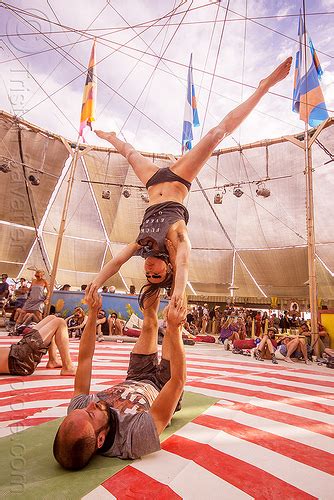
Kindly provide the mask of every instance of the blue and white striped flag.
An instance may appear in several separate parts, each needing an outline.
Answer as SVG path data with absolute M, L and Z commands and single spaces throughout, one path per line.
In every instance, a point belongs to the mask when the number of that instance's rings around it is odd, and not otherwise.
M 324 98 L 319 79 L 323 72 L 318 58 L 312 42 L 307 32 L 305 37 L 306 41 L 306 47 L 304 41 L 305 25 L 300 12 L 298 33 L 299 37 L 299 46 L 296 57 L 293 98 L 293 111 L 299 113 L 300 119 L 307 123 L 313 127 L 318 125 L 323 121 L 328 118 L 328 114 Z
M 199 122 L 196 99 L 195 94 L 195 88 L 193 78 L 192 57 L 191 53 L 188 71 L 187 96 L 185 105 L 184 120 L 183 124 L 182 141 L 182 154 L 188 151 L 192 148 L 193 132 L 193 126 L 199 126 Z

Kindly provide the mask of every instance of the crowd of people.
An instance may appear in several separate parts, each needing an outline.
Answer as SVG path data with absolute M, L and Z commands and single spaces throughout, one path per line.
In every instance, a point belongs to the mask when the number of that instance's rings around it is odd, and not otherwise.
M 228 307 L 224 310 L 218 305 L 208 308 L 207 303 L 202 306 L 194 306 L 188 310 L 186 327 L 192 334 L 213 334 L 218 336 L 218 342 L 224 345 L 225 349 L 238 353 L 253 354 L 258 360 L 262 360 L 266 357 L 276 364 L 278 359 L 291 363 L 291 358 L 302 359 L 307 363 L 311 362 L 312 357 L 316 351 L 309 324 L 303 317 L 295 303 L 292 303 L 291 310 L 278 313 L 233 307 Z M 330 346 L 330 337 L 324 326 L 319 323 L 318 328 L 319 335 L 318 344 L 318 355 L 321 356 Z M 249 344 L 248 340 L 253 339 Z
M 242 352 L 240 341 L 251 339 L 255 340 L 251 353 L 260 360 L 266 357 L 275 363 L 277 359 L 285 359 L 288 363 L 292 357 L 300 358 L 307 362 L 312 358 L 314 350 L 309 324 L 305 321 L 296 303 L 292 303 L 289 311 L 280 312 L 260 311 L 241 307 L 214 305 L 205 304 L 188 307 L 186 319 L 183 327 L 188 333 L 190 338 L 194 339 L 199 335 L 213 335 L 219 343 L 223 344 L 226 350 L 232 350 L 236 353 Z M 21 278 L 16 285 L 9 285 L 7 281 L 7 274 L 2 274 L 0 286 L 0 295 L 1 307 L 12 306 L 12 313 L 8 323 L 10 334 L 21 334 L 27 326 L 37 324 L 42 320 L 44 309 L 50 300 L 50 292 L 48 283 L 42 270 L 36 270 L 33 280 L 29 284 L 25 278 Z M 96 324 L 96 337 L 99 342 L 103 341 L 107 336 L 123 336 L 125 322 L 119 318 L 116 310 L 109 313 L 102 309 L 98 313 Z M 84 309 L 78 306 L 69 317 L 65 319 L 69 338 L 80 338 L 87 322 L 87 315 Z M 319 323 L 319 356 L 330 346 L 329 336 L 324 327 Z M 102 293 L 115 293 L 115 287 L 102 286 Z M 70 291 L 71 287 L 68 283 L 59 288 L 63 291 Z M 131 285 L 128 295 L 136 295 L 135 287 Z M 87 291 L 87 285 L 81 285 L 81 291 Z M 260 339 L 260 343 L 256 345 L 255 339 Z M 290 333 L 284 338 L 283 333 Z M 55 312 L 51 305 L 51 313 Z M 159 325 L 161 331 L 163 325 Z
M 10 335 L 21 335 L 26 327 L 35 325 L 42 321 L 45 311 L 50 299 L 50 292 L 49 285 L 42 270 L 36 270 L 33 278 L 30 283 L 23 277 L 16 283 L 12 281 L 9 285 L 7 273 L 2 274 L 0 286 L 0 308 Z M 97 341 L 103 341 L 105 336 L 122 335 L 125 322 L 119 318 L 117 313 L 113 311 L 108 315 L 102 308 L 98 316 L 96 324 Z M 77 306 L 70 316 L 65 319 L 69 338 L 81 338 L 82 333 L 87 321 L 87 315 L 83 307 Z M 102 287 L 102 293 L 116 293 L 115 286 L 105 287 Z M 63 291 L 71 291 L 71 284 L 66 284 L 57 289 Z M 136 289 L 132 284 L 129 289 L 128 295 L 136 295 Z M 80 286 L 81 291 L 86 291 L 87 285 L 84 284 Z M 6 310 L 11 312 L 9 320 L 6 320 Z M 51 305 L 50 312 L 55 314 L 55 307 Z

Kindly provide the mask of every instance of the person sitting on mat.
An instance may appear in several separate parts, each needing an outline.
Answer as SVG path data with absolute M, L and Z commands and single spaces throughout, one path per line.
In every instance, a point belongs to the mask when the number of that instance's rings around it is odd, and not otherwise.
M 147 297 L 156 296 L 158 288 L 172 288 L 171 304 L 182 304 L 188 278 L 189 256 L 191 247 L 186 226 L 190 215 L 183 203 L 190 190 L 191 183 L 197 176 L 219 143 L 236 129 L 247 117 L 270 88 L 287 76 L 293 59 L 289 57 L 272 72 L 269 76 L 261 81 L 252 95 L 244 102 L 231 111 L 217 126 L 212 129 L 188 152 L 175 161 L 169 168 L 158 168 L 152 161 L 135 150 L 133 146 L 117 138 L 114 132 L 94 131 L 98 136 L 112 144 L 120 154 L 126 158 L 139 179 L 147 187 L 149 198 L 149 206 L 145 212 L 138 237 L 135 242 L 129 244 L 117 256 L 107 263 L 87 289 L 86 294 L 93 288 L 97 290 L 112 276 L 117 273 L 122 265 L 135 255 L 139 255 L 145 259 L 144 267 L 147 281 L 143 288 L 139 300 L 141 308 Z M 175 266 L 171 264 L 170 253 L 171 244 L 176 253 Z
M 157 314 L 159 299 L 145 308 L 142 332 L 131 352 L 127 376 L 124 381 L 95 394 L 90 393 L 92 362 L 95 345 L 95 329 L 96 319 L 101 303 L 100 296 L 95 292 L 88 301 L 89 310 L 88 320 L 80 342 L 77 373 L 75 378 L 74 393 L 68 408 L 68 414 L 58 429 L 54 442 L 53 452 L 56 459 L 65 469 L 76 470 L 82 469 L 97 452 L 105 456 L 126 459 L 135 459 L 160 449 L 159 436 L 168 424 L 179 404 L 186 378 L 186 369 L 181 327 L 186 315 L 186 308 L 172 304 L 169 307 L 166 332 L 162 347 L 162 356 L 159 364 L 157 350 L 158 325 Z
M 46 366 L 48 368 L 61 368 L 60 375 L 75 375 L 75 370 L 70 357 L 68 336 L 66 323 L 63 319 L 53 316 L 47 316 L 32 328 L 26 327 L 24 336 L 19 342 L 8 347 L 0 347 L 0 373 L 22 376 L 31 375 L 35 370 L 43 355 L 49 351 L 49 360 Z M 61 359 L 61 364 L 58 360 L 56 346 L 58 347 Z

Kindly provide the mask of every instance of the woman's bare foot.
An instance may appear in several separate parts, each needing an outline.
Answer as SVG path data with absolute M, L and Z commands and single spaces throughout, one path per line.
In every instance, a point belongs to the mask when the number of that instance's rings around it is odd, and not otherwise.
M 47 369 L 49 369 L 62 368 L 62 364 L 60 360 L 59 361 L 55 360 L 57 361 L 51 361 L 49 360 L 46 366 Z
M 114 132 L 105 132 L 101 130 L 94 130 L 95 134 L 100 138 L 106 140 L 110 142 L 110 138 L 111 139 L 116 136 L 116 133 Z
M 285 359 L 285 361 L 289 363 L 293 363 L 293 361 L 290 357 L 286 356 Z
M 259 86 L 259 88 L 261 88 L 266 91 L 270 90 L 269 89 L 280 81 L 284 79 L 289 73 L 291 67 L 292 61 L 292 57 L 289 57 L 282 63 L 266 78 L 260 81 Z
M 62 368 L 60 372 L 60 375 L 63 376 L 74 376 L 76 373 L 76 368 L 72 366 L 73 367 L 67 368 Z

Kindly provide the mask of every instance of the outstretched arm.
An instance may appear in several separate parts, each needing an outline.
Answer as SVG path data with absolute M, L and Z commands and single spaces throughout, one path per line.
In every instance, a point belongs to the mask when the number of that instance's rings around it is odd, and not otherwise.
M 184 347 L 182 339 L 182 327 L 186 314 L 186 308 L 182 306 L 175 307 L 172 303 L 169 306 L 167 317 L 166 341 L 170 341 L 171 350 L 170 369 L 171 373 L 171 377 L 161 390 L 158 396 L 152 405 L 150 412 L 153 418 L 158 434 L 161 434 L 170 421 L 183 391 L 186 379 L 186 367 Z
M 106 264 L 94 280 L 94 281 L 87 286 L 86 293 L 86 298 L 92 295 L 93 291 L 97 291 L 100 286 L 108 279 L 117 273 L 122 265 L 130 259 L 136 252 L 141 246 L 135 242 L 129 244 L 117 255 Z
M 86 300 L 89 306 L 88 317 L 80 342 L 79 348 L 78 363 L 74 385 L 74 392 L 73 396 L 80 394 L 89 394 L 91 381 L 92 364 L 92 360 L 95 348 L 96 334 L 96 321 L 98 312 L 102 305 L 101 297 L 95 291 L 91 298 Z

